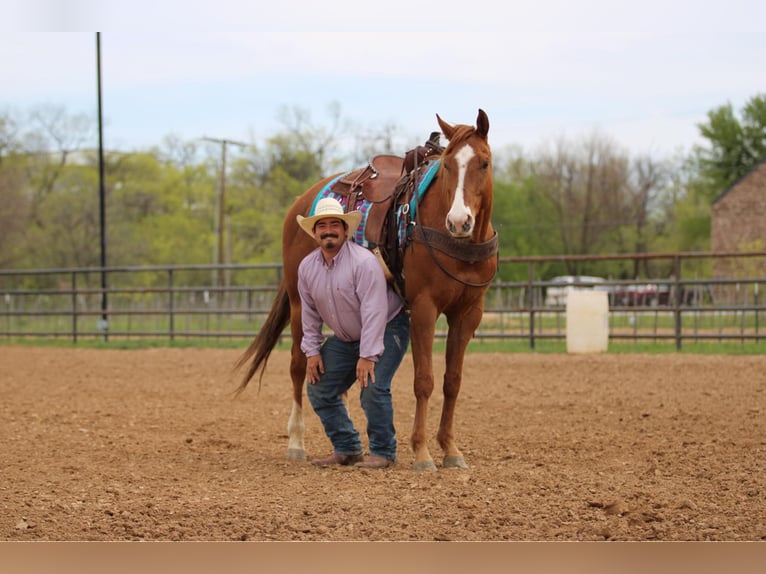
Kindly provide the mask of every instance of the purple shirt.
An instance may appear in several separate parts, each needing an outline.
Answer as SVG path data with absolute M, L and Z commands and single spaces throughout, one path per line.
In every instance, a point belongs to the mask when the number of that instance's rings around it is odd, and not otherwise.
M 327 264 L 319 248 L 307 255 L 298 266 L 298 289 L 301 296 L 303 336 L 300 348 L 306 356 L 318 355 L 324 338 L 321 330 L 324 322 L 340 340 L 349 342 L 360 341 L 360 357 L 377 361 L 384 349 L 384 334 L 386 323 L 397 315 L 403 307 L 403 301 L 387 284 L 380 264 L 375 256 L 365 248 L 347 240 L 333 259 Z

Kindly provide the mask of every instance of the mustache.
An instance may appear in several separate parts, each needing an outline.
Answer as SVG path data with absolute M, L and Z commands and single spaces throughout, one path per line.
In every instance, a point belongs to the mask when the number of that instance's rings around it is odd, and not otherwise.
M 328 238 L 339 239 L 339 234 L 338 234 L 334 232 L 328 232 L 321 235 L 319 238 L 323 240 Z

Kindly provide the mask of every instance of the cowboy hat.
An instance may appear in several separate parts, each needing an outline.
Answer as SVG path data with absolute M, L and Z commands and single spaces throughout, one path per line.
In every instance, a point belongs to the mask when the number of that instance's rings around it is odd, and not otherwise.
M 362 218 L 362 213 L 358 211 L 352 211 L 344 214 L 343 207 L 338 200 L 331 197 L 326 197 L 318 201 L 316 205 L 312 216 L 305 217 L 297 214 L 296 219 L 300 227 L 310 236 L 314 237 L 314 227 L 317 221 L 328 218 L 341 219 L 347 226 L 347 236 L 351 237 L 356 230 L 360 223 Z

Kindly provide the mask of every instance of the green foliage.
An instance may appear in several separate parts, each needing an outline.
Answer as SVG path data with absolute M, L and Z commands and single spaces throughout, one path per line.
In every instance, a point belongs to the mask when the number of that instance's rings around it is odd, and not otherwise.
M 601 133 L 576 141 L 561 140 L 532 154 L 516 149 L 504 160 L 496 149 L 493 222 L 499 233 L 501 257 L 540 255 L 694 251 L 708 251 L 710 234 L 710 201 L 766 155 L 766 95 L 751 98 L 737 116 L 729 103 L 711 111 L 699 130 L 711 145 L 693 150 L 689 156 L 660 161 L 650 157 L 631 157 Z M 37 109 L 26 120 L 0 112 L 0 265 L 7 268 L 87 267 L 100 265 L 99 179 L 96 152 L 79 148 L 93 130 L 81 117 L 69 118 L 58 108 Z M 137 153 L 107 153 L 105 166 L 107 266 L 214 263 L 217 256 L 222 167 L 217 149 L 200 150 L 197 144 L 168 136 L 160 147 Z M 272 137 L 263 147 L 233 148 L 226 164 L 224 218 L 225 261 L 235 263 L 271 263 L 281 261 L 281 233 L 285 214 L 299 194 L 343 163 L 338 154 L 339 109 L 332 109 L 331 127 L 313 125 L 305 111 L 284 110 L 285 131 Z M 567 274 L 601 275 L 606 277 L 667 276 L 671 270 L 612 260 L 609 264 L 553 262 L 536 270 L 544 278 Z M 503 265 L 501 280 L 525 280 L 528 271 L 524 265 Z M 147 276 L 147 284 L 167 279 Z M 402 155 L 406 150 L 387 150 Z
M 696 150 L 700 177 L 710 183 L 706 190 L 707 199 L 711 201 L 717 194 L 722 192 L 750 171 L 766 154 L 766 94 L 760 94 L 751 98 L 742 108 L 739 119 L 735 114 L 732 105 L 728 103 L 708 112 L 708 121 L 698 125 L 701 135 L 709 141 L 709 147 L 700 147 Z
M 83 267 L 99 265 L 98 231 L 99 227 L 98 206 L 92 201 L 93 189 L 96 189 L 96 174 L 86 166 L 78 165 L 62 169 L 50 191 L 35 198 L 32 203 L 33 215 L 27 222 L 25 237 L 25 253 L 21 261 L 33 261 L 41 267 Z
M 494 186 L 493 223 L 497 230 L 500 242 L 500 256 L 505 257 L 554 254 L 561 247 L 552 214 L 553 208 L 544 196 L 537 192 L 536 181 L 532 176 L 518 181 L 496 181 Z M 501 279 L 508 281 L 523 280 L 527 278 L 526 266 L 510 265 L 501 267 Z
M 284 216 L 297 197 L 322 176 L 321 167 L 317 158 L 309 152 L 290 146 L 291 138 L 279 136 L 270 140 L 264 154 L 259 154 L 254 149 L 249 156 L 233 164 L 229 179 L 230 198 L 227 207 L 230 218 L 233 260 L 243 263 L 268 263 L 281 261 L 282 242 L 281 235 Z
M 666 165 L 646 156 L 632 160 L 606 137 L 596 133 L 580 141 L 560 140 L 528 157 L 517 152 L 499 171 L 495 186 L 494 219 L 500 231 L 502 255 L 575 255 L 650 252 L 666 221 L 668 201 L 665 197 Z M 541 268 L 543 278 L 569 274 L 575 275 L 632 276 L 647 272 L 616 261 L 606 263 L 569 261 L 553 262 Z M 518 279 L 527 272 L 522 269 L 502 271 L 504 279 Z
M 162 161 L 154 154 L 142 153 L 110 158 L 108 173 L 107 215 L 108 265 L 149 265 L 209 262 L 212 250 L 213 204 L 215 177 L 203 176 L 196 170 L 180 169 L 174 164 Z
M 4 156 L 0 155 L 0 267 L 13 267 L 23 260 L 28 223 L 31 218 L 32 208 L 30 199 L 25 191 L 26 178 L 23 159 L 16 155 Z

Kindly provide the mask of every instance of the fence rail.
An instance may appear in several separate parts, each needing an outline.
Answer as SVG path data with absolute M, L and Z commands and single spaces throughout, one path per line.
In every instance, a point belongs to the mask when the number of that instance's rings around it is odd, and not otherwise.
M 500 272 L 486 295 L 484 318 L 475 336 L 480 340 L 526 340 L 533 349 L 538 341 L 565 339 L 566 295 L 571 288 L 607 290 L 609 301 L 609 340 L 644 340 L 673 342 L 678 350 L 685 342 L 724 341 L 762 341 L 766 334 L 761 324 L 766 310 L 762 296 L 766 283 L 766 252 L 722 253 L 639 254 L 590 256 L 508 257 L 500 258 Z M 7 339 L 53 337 L 77 341 L 84 338 L 163 338 L 173 341 L 180 338 L 253 338 L 269 311 L 283 273 L 280 264 L 247 265 L 201 265 L 18 270 L 0 270 L 0 337 Z M 537 279 L 553 262 L 585 266 L 620 260 L 644 261 L 663 260 L 673 271 L 670 277 L 623 279 L 585 277 L 577 283 L 562 287 L 560 281 Z M 715 270 L 715 261 L 728 260 L 727 270 L 735 269 L 736 276 L 716 277 L 699 269 Z M 440 317 L 435 334 L 439 338 L 446 337 L 446 322 Z M 694 277 L 684 277 L 684 265 L 696 261 Z M 504 281 L 501 276 L 525 276 L 524 280 Z M 102 275 L 108 288 L 101 288 Z M 559 298 L 550 297 L 558 289 Z

